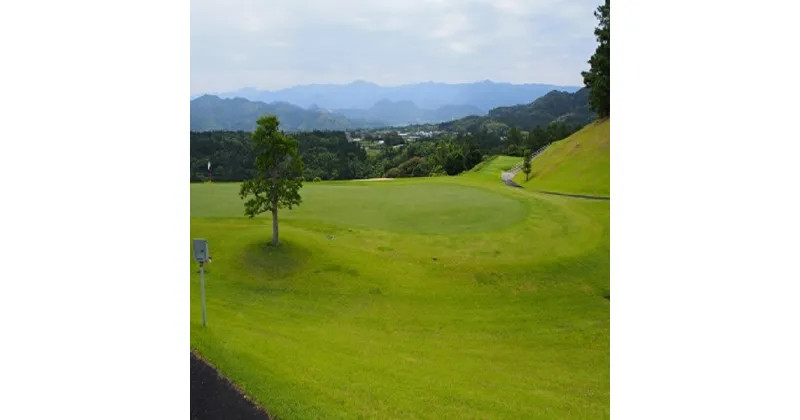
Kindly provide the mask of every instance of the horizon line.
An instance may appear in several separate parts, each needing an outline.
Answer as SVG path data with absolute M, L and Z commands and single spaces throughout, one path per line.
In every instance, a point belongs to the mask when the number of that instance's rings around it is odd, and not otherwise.
M 190 96 L 216 95 L 233 93 L 245 90 L 253 90 L 263 92 L 275 92 L 299 87 L 320 86 L 345 86 L 357 84 L 368 84 L 383 88 L 393 88 L 413 85 L 428 84 L 451 85 L 465 85 L 485 83 L 492 84 L 525 85 L 537 85 L 557 87 L 582 88 L 582 85 L 558 84 L 538 82 L 529 82 L 517 83 L 501 81 L 495 81 L 488 79 L 479 80 L 470 82 L 439 82 L 430 80 L 424 81 L 387 85 L 383 85 L 362 79 L 357 79 L 350 82 L 338 83 L 312 83 L 298 84 L 285 87 L 270 89 L 251 86 L 246 86 L 231 90 L 223 91 L 206 91 L 198 93 L 190 93 Z

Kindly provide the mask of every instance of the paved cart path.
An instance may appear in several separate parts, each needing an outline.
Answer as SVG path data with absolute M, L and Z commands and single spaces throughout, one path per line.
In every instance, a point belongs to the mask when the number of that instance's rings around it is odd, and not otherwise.
M 513 187 L 521 188 L 523 187 L 512 180 L 522 169 L 522 161 L 520 163 L 514 166 L 507 171 L 503 171 L 501 174 L 502 181 L 507 185 Z M 578 198 L 602 200 L 610 200 L 610 197 L 576 194 L 564 193 L 540 190 L 536 190 L 535 192 L 547 194 L 564 196 Z M 546 146 L 532 154 L 531 161 L 545 150 L 547 146 Z
M 262 420 L 271 418 L 264 411 L 248 400 L 227 380 L 219 375 L 213 367 L 191 352 L 190 377 L 191 386 L 190 397 L 190 419 L 195 420 Z

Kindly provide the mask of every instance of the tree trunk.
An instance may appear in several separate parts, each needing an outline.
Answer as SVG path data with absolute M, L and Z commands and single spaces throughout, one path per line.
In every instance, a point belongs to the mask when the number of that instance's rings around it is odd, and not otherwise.
M 278 198 L 277 196 L 272 199 L 272 209 L 273 231 L 273 238 L 272 242 L 273 246 L 277 246 L 279 243 L 278 220 Z M 273 183 L 277 185 L 278 183 L 278 170 L 277 165 L 274 165 L 272 169 L 272 175 Z
M 278 223 L 278 213 L 277 206 L 274 206 L 272 212 L 273 229 L 273 233 L 272 244 L 276 246 L 278 245 L 279 236 Z

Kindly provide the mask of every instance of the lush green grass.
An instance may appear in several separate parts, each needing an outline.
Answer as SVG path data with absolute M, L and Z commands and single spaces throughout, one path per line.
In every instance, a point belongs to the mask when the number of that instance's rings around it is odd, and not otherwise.
M 415 233 L 470 233 L 494 230 L 510 226 L 521 221 L 525 216 L 525 207 L 519 201 L 481 189 L 467 186 L 430 183 L 422 184 L 411 184 L 392 181 L 377 182 L 319 183 L 306 183 L 302 191 L 303 205 L 285 213 L 281 220 L 289 223 L 296 222 L 322 223 L 351 227 Z M 235 217 L 243 215 L 243 206 L 240 200 L 232 199 L 238 192 L 238 184 L 220 185 L 206 193 L 203 184 L 193 185 L 192 195 L 198 198 L 192 202 L 193 216 L 210 217 Z M 497 208 L 503 208 L 506 217 L 492 217 Z
M 347 418 L 556 418 L 593 419 L 609 417 L 609 301 L 604 298 L 609 292 L 609 203 L 543 195 L 503 185 L 498 172 L 506 164 L 502 159 L 481 171 L 460 176 L 373 182 L 306 183 L 301 192 L 305 200 L 299 208 L 281 211 L 281 247 L 268 246 L 272 227 L 268 216 L 246 219 L 234 184 L 200 184 L 191 186 L 191 236 L 208 238 L 213 259 L 206 277 L 209 327 L 201 326 L 199 281 L 195 263 L 191 279 L 191 346 L 220 369 L 273 414 L 286 419 Z
M 610 120 L 606 119 L 589 125 L 567 138 L 551 145 L 540 155 L 533 160 L 530 180 L 525 182 L 525 174 L 520 172 L 513 180 L 526 188 L 547 191 L 603 196 L 609 196 L 610 190 Z
M 502 155 L 494 156 L 482 162 L 471 170 L 474 172 L 492 176 L 499 179 L 500 172 L 510 169 L 513 166 L 522 162 L 522 157 L 518 157 Z

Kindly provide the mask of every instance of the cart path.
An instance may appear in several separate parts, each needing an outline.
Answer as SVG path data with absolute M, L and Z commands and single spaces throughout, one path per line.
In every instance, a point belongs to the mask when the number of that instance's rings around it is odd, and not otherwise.
M 224 378 L 210 365 L 191 352 L 190 373 L 190 419 L 195 420 L 215 420 L 219 419 L 242 420 L 261 420 L 270 419 L 269 415 L 239 392 L 234 385 Z
M 523 187 L 512 180 L 522 169 L 522 163 L 519 163 L 508 170 L 501 173 L 501 178 L 504 183 L 509 186 L 519 188 Z M 546 194 L 563 196 L 577 198 L 600 200 L 610 200 L 610 197 L 565 193 L 540 190 L 535 190 L 536 192 Z M 546 146 L 532 154 L 531 161 L 537 156 L 543 152 Z

